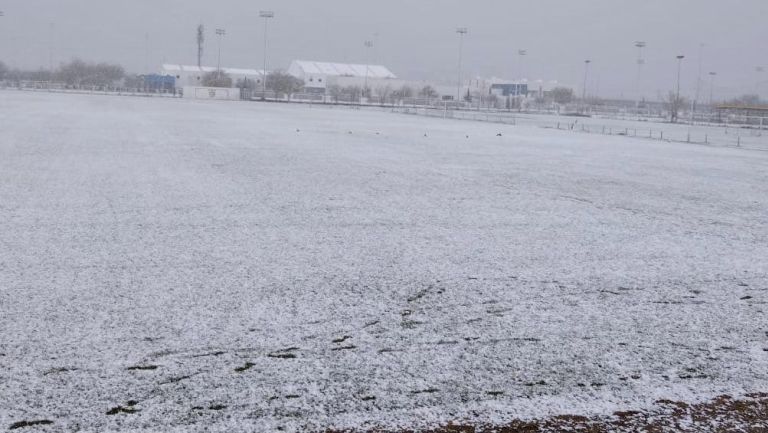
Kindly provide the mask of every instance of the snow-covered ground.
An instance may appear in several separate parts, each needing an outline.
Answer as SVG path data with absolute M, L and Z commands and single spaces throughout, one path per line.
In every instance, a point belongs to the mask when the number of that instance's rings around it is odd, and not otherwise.
M 598 414 L 645 407 L 662 398 L 692 401 L 768 390 L 768 152 L 574 133 L 540 128 L 436 119 L 372 111 L 286 105 L 5 92 L 0 92 L 0 430 L 20 421 L 47 420 L 53 424 L 28 427 L 46 431 L 303 431 L 328 427 L 419 426 L 452 421 L 493 422 L 552 414 Z
M 596 116 L 586 117 L 549 114 L 521 113 L 514 111 L 479 111 L 467 110 L 457 111 L 404 106 L 381 109 L 406 114 L 414 114 L 431 117 L 452 118 L 459 120 L 469 120 L 508 124 L 535 126 L 551 129 L 569 130 L 573 132 L 607 135 L 621 135 L 640 139 L 690 143 L 704 145 L 728 147 L 741 147 L 754 150 L 768 151 L 768 122 L 763 126 L 747 126 L 735 124 L 689 124 L 632 119 L 621 119 Z

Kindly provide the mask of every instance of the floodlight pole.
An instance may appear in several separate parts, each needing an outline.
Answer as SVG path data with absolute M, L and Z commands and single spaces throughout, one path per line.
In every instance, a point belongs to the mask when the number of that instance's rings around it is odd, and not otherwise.
M 373 41 L 367 40 L 363 43 L 366 48 L 366 64 L 365 66 L 366 70 L 365 75 L 364 86 L 363 90 L 361 94 L 361 98 L 360 102 L 362 103 L 366 93 L 368 89 L 369 67 L 370 59 L 370 49 L 375 46 Z
M 267 82 L 267 61 L 268 39 L 268 20 L 275 17 L 274 11 L 260 11 L 259 16 L 264 19 L 264 41 L 263 64 L 263 74 L 262 85 L 263 89 L 262 96 L 262 100 L 266 100 Z
M 221 28 L 215 30 L 217 37 L 218 35 L 218 50 L 217 71 L 218 77 L 220 80 L 221 76 L 221 49 L 222 37 L 226 35 L 226 30 L 224 29 L 219 29 Z
M 459 27 L 456 31 L 459 35 L 459 57 L 458 72 L 457 95 L 457 102 L 461 102 L 462 72 L 463 48 L 464 36 L 468 33 L 468 29 L 465 27 Z
M 637 63 L 638 67 L 637 80 L 637 93 L 638 91 L 636 106 L 636 110 L 639 117 L 640 107 L 643 98 L 642 91 L 642 76 L 643 66 L 645 62 L 643 55 L 643 50 L 646 46 L 646 42 L 642 41 L 636 41 L 634 45 L 638 50 L 638 54 Z
M 681 80 L 681 76 L 682 60 L 686 57 L 683 55 L 679 55 L 676 57 L 678 61 L 677 76 L 677 83 L 676 98 L 674 102 L 673 113 L 673 123 L 676 123 L 679 116 L 679 110 L 682 104 L 680 104 L 680 94 Z
M 588 79 L 589 67 L 592 61 L 588 59 L 584 61 L 585 65 L 584 81 L 582 91 L 582 103 L 585 111 L 586 111 L 586 107 L 587 87 Z
M 522 82 L 524 78 L 525 80 L 524 74 L 525 76 L 524 65 L 524 58 L 527 54 L 527 50 L 523 49 L 519 49 L 518 51 L 520 72 L 520 81 Z
M 711 109 L 713 105 L 713 96 L 714 82 L 717 75 L 717 72 L 709 72 L 710 80 L 710 92 L 709 103 Z

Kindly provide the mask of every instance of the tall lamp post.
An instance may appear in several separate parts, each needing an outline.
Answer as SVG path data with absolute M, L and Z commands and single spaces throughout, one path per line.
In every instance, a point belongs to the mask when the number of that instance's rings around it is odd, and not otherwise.
M 459 36 L 459 54 L 458 71 L 457 94 L 457 103 L 461 100 L 462 72 L 463 48 L 464 36 L 468 33 L 468 29 L 465 27 L 459 27 L 456 31 Z
M 267 71 L 267 63 L 268 41 L 268 20 L 275 17 L 274 11 L 260 11 L 259 14 L 260 18 L 263 18 L 264 22 L 264 41 L 263 64 L 262 95 L 262 102 L 266 97 L 268 72 Z
M 712 108 L 714 99 L 713 100 L 714 85 L 715 79 L 717 75 L 717 72 L 709 72 L 710 80 L 710 93 L 709 102 L 710 108 Z
M 586 105 L 587 87 L 588 79 L 589 67 L 592 61 L 588 59 L 584 61 L 585 65 L 584 81 L 582 91 L 582 104 L 584 108 L 585 111 L 586 109 Z
M 520 75 L 521 83 L 524 78 L 525 78 L 524 57 L 528 54 L 526 49 L 522 49 L 518 50 L 519 63 L 520 67 Z
M 365 96 L 368 91 L 369 66 L 370 64 L 370 53 L 371 49 L 375 46 L 374 42 L 370 40 L 365 40 L 364 45 L 366 48 L 366 58 L 364 87 L 361 96 L 361 105 L 363 100 L 366 96 Z
M 642 77 L 643 67 L 645 63 L 645 60 L 643 56 L 643 50 L 646 46 L 646 42 L 642 41 L 636 41 L 634 45 L 638 50 L 637 67 L 638 65 L 637 78 L 637 89 L 638 95 L 637 94 L 636 110 L 639 117 L 640 111 L 640 106 L 643 98 L 642 85 Z
M 215 32 L 218 38 L 218 51 L 217 70 L 218 76 L 220 79 L 221 75 L 221 50 L 222 38 L 226 35 L 226 31 L 225 29 L 217 28 Z
M 686 57 L 683 55 L 679 55 L 676 57 L 678 61 L 677 74 L 677 79 L 676 94 L 674 103 L 672 109 L 672 122 L 676 124 L 678 117 L 678 112 L 682 104 L 681 105 L 680 96 L 681 78 L 682 60 Z

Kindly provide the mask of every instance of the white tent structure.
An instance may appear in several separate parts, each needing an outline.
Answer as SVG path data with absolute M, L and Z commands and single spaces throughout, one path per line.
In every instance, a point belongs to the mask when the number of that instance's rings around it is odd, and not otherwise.
M 299 60 L 295 60 L 291 64 L 287 72 L 291 75 L 304 81 L 306 90 L 321 93 L 330 85 L 348 86 L 353 85 L 362 87 L 367 82 L 370 88 L 386 84 L 399 85 L 398 77 L 385 66 L 377 65 L 351 64 L 335 63 Z
M 217 67 L 210 67 L 206 66 L 200 67 L 196 66 L 169 64 L 163 64 L 160 73 L 164 75 L 174 76 L 176 79 L 176 87 L 180 89 L 184 87 L 198 87 L 203 85 L 202 83 L 204 75 L 208 73 L 217 71 Z M 232 68 L 226 68 L 222 67 L 221 70 L 230 76 L 233 81 L 233 87 L 240 79 L 247 79 L 261 84 L 264 74 L 263 70 Z

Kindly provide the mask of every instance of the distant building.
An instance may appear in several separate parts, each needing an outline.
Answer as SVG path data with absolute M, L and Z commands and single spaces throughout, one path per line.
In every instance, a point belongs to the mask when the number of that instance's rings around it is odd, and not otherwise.
M 176 88 L 176 83 L 175 76 L 171 75 L 149 74 L 141 76 L 144 87 L 147 91 L 156 92 L 173 92 Z
M 503 84 L 492 84 L 489 91 L 491 95 L 492 94 L 505 97 L 512 96 L 514 97 L 519 96 L 527 97 L 528 93 L 528 83 L 505 83 Z
M 163 64 L 160 73 L 165 76 L 171 76 L 175 78 L 175 85 L 178 90 L 184 87 L 196 87 L 203 86 L 203 77 L 208 73 L 217 71 L 217 67 L 210 67 L 206 66 L 200 67 L 196 66 L 169 64 Z M 257 85 L 262 83 L 264 74 L 262 70 L 231 68 L 223 68 L 220 69 L 232 78 L 233 86 L 240 80 L 246 79 L 255 82 Z
M 305 90 L 310 93 L 325 93 L 328 86 L 336 85 L 341 87 L 352 86 L 363 87 L 367 81 L 369 87 L 375 92 L 377 87 L 388 85 L 393 87 L 403 85 L 402 81 L 385 66 L 377 65 L 346 64 L 299 60 L 292 62 L 287 72 L 291 75 L 303 81 L 305 85 Z

